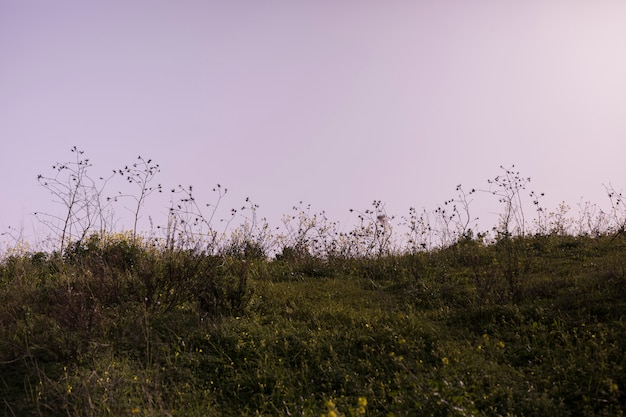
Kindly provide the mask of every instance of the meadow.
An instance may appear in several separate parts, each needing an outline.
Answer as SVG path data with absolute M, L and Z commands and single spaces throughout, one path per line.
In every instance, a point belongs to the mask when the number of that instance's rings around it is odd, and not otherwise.
M 545 229 L 521 230 L 521 207 L 514 204 L 525 184 L 506 182 L 498 196 L 505 201 L 503 219 L 491 239 L 463 227 L 463 192 L 457 200 L 460 211 L 434 212 L 448 227 L 446 241 L 432 247 L 433 236 L 422 234 L 417 220 L 411 234 L 430 239 L 409 241 L 402 250 L 394 247 L 378 201 L 372 211 L 361 212 L 362 222 L 353 232 L 340 236 L 322 216 L 293 216 L 298 226 L 268 250 L 265 228 L 249 223 L 234 231 L 225 242 L 206 229 L 200 242 L 191 231 L 210 224 L 193 209 L 190 189 L 173 213 L 164 238 L 143 237 L 135 230 L 125 233 L 88 229 L 71 205 L 56 229 L 60 245 L 50 251 L 12 250 L 0 260 L 0 415 L 14 416 L 621 416 L 626 406 L 626 240 L 621 221 L 600 230 L 572 233 L 571 222 L 553 213 Z M 145 180 L 137 201 L 137 213 L 151 188 Z M 65 193 L 86 188 L 86 182 L 70 181 Z

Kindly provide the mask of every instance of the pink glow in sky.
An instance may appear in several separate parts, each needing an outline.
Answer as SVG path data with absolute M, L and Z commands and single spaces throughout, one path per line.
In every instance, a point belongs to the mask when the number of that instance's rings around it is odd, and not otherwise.
M 192 1 L 0 1 L 0 232 L 11 225 L 32 234 L 37 225 L 30 212 L 58 210 L 36 180 L 37 173 L 50 174 L 52 163 L 71 159 L 70 148 L 76 144 L 93 160 L 95 172 L 119 168 L 141 155 L 161 163 L 160 181 L 165 187 L 193 183 L 201 197 L 212 198 L 209 190 L 218 182 L 232 190 L 224 207 L 238 207 L 246 196 L 260 205 L 260 214 L 275 222 L 301 200 L 343 222 L 350 208 L 366 209 L 374 199 L 385 201 L 387 212 L 401 217 L 410 207 L 431 208 L 455 194 L 455 186 L 486 187 L 486 180 L 500 173 L 498 166 L 515 164 L 523 175 L 532 177 L 531 189 L 546 192 L 547 204 L 554 207 L 563 199 L 574 206 L 582 199 L 607 204 L 603 183 L 626 188 L 626 2 L 622 0 L 438 1 Z M 149 214 L 156 218 L 167 212 L 167 202 L 154 202 Z

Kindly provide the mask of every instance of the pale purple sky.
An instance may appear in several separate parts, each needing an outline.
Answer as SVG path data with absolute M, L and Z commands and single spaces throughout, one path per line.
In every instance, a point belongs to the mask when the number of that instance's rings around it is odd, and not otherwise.
M 275 222 L 301 200 L 338 221 L 346 221 L 349 208 L 366 209 L 375 198 L 384 201 L 389 215 L 404 216 L 410 207 L 433 208 L 455 194 L 455 186 L 486 187 L 486 180 L 500 173 L 499 166 L 515 164 L 524 176 L 532 177 L 531 189 L 547 193 L 546 204 L 554 208 L 562 199 L 574 206 L 582 198 L 606 205 L 603 183 L 626 188 L 626 2 L 622 0 L 436 1 L 242 1 L 120 1 L 0 1 L 0 232 L 11 226 L 33 233 L 32 211 L 58 211 L 47 192 L 36 184 L 36 174 L 51 174 L 52 163 L 71 159 L 70 147 L 83 148 L 98 174 L 134 161 L 138 154 L 161 163 L 160 182 L 168 188 L 177 184 L 194 184 L 201 198 L 212 199 L 210 190 L 217 182 L 231 189 L 223 207 L 239 207 L 247 195 L 260 205 L 259 213 Z M 165 219 L 167 201 L 155 202 L 145 215 Z M 476 207 L 475 215 L 484 217 L 486 208 Z

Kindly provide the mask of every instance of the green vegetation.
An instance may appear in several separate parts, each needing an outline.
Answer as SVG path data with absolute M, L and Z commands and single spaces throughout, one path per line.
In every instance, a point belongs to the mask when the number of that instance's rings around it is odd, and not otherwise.
M 401 245 L 392 232 L 393 216 L 387 216 L 382 201 L 374 201 L 372 210 L 356 211 L 359 220 L 353 230 L 344 232 L 324 215 L 298 205 L 284 221 L 284 232 L 271 232 L 267 222 L 256 217 L 257 205 L 246 199 L 244 223 L 232 229 L 215 230 L 214 217 L 227 190 L 218 185 L 216 204 L 199 204 L 191 186 L 171 188 L 172 201 L 166 226 L 157 226 L 147 238 L 137 228 L 146 198 L 164 187 L 151 184 L 160 166 L 142 158 L 99 182 L 90 179 L 90 162 L 74 147 L 75 161 L 54 165 L 55 175 L 37 177 L 64 210 L 64 214 L 36 214 L 52 234 L 52 250 L 34 251 L 21 246 L 19 241 L 0 258 L 0 415 L 11 416 L 416 416 L 621 416 L 626 406 L 626 205 L 621 194 L 607 186 L 612 209 L 608 213 L 584 204 L 577 221 L 571 220 L 565 203 L 554 213 L 540 207 L 541 194 L 525 191 L 530 180 L 509 169 L 489 182 L 490 189 L 463 191 L 431 212 L 411 210 L 401 223 L 408 230 Z M 496 197 L 503 208 L 499 224 L 491 232 L 475 234 L 476 224 L 470 213 L 471 198 L 479 193 Z M 133 231 L 113 233 L 115 203 L 130 200 Z M 106 184 L 121 177 L 132 190 L 106 197 Z M 532 228 L 524 216 L 524 196 L 530 196 L 537 211 Z M 232 210 L 227 227 L 238 213 Z
M 60 255 L 40 253 L 8 256 L 0 265 L 0 407 L 2 415 L 140 416 L 303 415 L 476 415 L 622 415 L 626 397 L 626 273 L 626 243 L 623 238 L 550 236 L 520 238 L 509 243 L 517 251 L 515 287 L 511 287 L 507 248 L 465 240 L 442 250 L 376 258 L 317 259 L 297 257 L 274 259 L 221 256 L 155 248 L 126 236 L 94 237 Z

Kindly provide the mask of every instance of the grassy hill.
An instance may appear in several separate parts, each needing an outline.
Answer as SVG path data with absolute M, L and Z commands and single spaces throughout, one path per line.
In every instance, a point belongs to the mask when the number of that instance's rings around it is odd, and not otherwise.
M 489 246 L 467 238 L 448 248 L 403 256 L 321 259 L 292 252 L 273 260 L 242 254 L 209 256 L 189 251 L 159 250 L 132 239 L 102 239 L 95 237 L 60 253 L 34 253 L 7 257 L 0 265 L 0 412 L 7 416 L 45 415 L 82 416 L 244 416 L 248 415 L 401 416 L 533 416 L 622 415 L 626 402 L 626 239 L 610 237 L 545 236 L 503 239 Z

